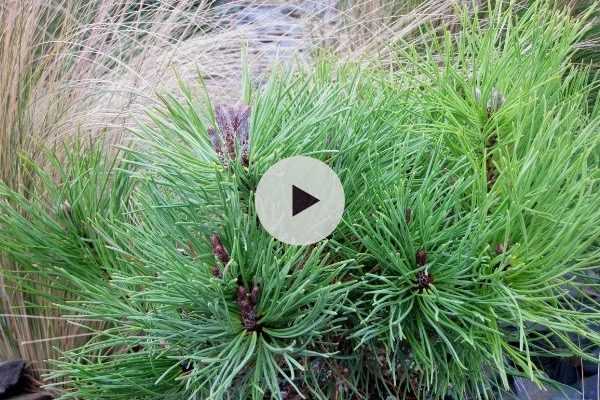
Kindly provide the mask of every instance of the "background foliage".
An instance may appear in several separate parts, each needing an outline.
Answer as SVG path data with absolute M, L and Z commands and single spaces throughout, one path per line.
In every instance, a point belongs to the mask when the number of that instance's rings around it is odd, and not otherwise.
M 70 383 L 62 398 L 120 399 L 125 398 L 264 398 L 291 399 L 302 395 L 314 399 L 494 397 L 515 375 L 546 382 L 540 360 L 547 356 L 591 358 L 589 351 L 600 339 L 592 327 L 600 316 L 596 293 L 598 260 L 598 101 L 590 69 L 572 62 L 585 35 L 584 22 L 541 1 L 522 9 L 501 4 L 480 16 L 464 12 L 458 26 L 415 46 L 396 46 L 393 70 L 321 61 L 313 68 L 274 72 L 264 85 L 256 88 L 246 71 L 241 99 L 250 109 L 231 104 L 229 117 L 185 83 L 176 93 L 163 95 L 136 129 L 137 140 L 117 155 L 106 155 L 102 143 L 91 147 L 77 142 L 43 164 L 23 160 L 18 164 L 32 180 L 20 191 L 7 181 L 0 192 L 1 248 L 20 269 L 4 272 L 5 278 L 18 283 L 32 304 L 60 304 L 62 316 L 91 338 L 75 346 L 55 363 L 49 381 Z M 343 223 L 328 241 L 309 247 L 288 247 L 273 240 L 261 229 L 253 210 L 253 190 L 262 173 L 277 160 L 300 153 L 325 160 L 340 176 L 348 201 Z M 233 146 L 225 155 L 215 137 Z M 243 138 L 247 122 L 250 141 Z M 52 290 L 40 290 L 39 281 Z
M 35 191 L 36 172 L 31 169 L 31 160 L 55 178 L 61 176 L 51 164 L 64 163 L 67 156 L 61 153 L 80 137 L 79 147 L 103 145 L 106 151 L 129 136 L 129 131 L 147 108 L 159 104 L 155 92 L 176 90 L 178 80 L 195 81 L 200 73 L 213 99 L 239 98 L 242 47 L 247 49 L 245 58 L 255 79 L 260 81 L 273 63 L 290 61 L 294 55 L 314 53 L 326 48 L 341 59 L 376 53 L 383 47 L 382 32 L 389 37 L 405 37 L 422 23 L 449 12 L 451 3 L 433 3 L 391 23 L 386 21 L 387 7 L 380 1 L 349 2 L 339 5 L 309 1 L 290 8 L 279 2 L 254 1 L 246 3 L 242 13 L 235 5 L 193 0 L 151 2 L 102 0 L 91 2 L 68 0 L 11 0 L 0 3 L 0 109 L 0 180 L 30 200 L 33 192 L 43 200 L 48 190 Z M 36 370 L 46 371 L 47 360 L 56 358 L 60 351 L 81 343 L 88 335 L 76 325 L 68 323 L 47 297 L 27 294 L 23 285 L 31 286 L 38 276 L 2 258 L 0 280 L 0 359 L 23 358 L 33 363 Z M 44 281 L 37 286 L 38 293 L 49 288 Z M 69 293 L 54 293 L 50 296 L 71 297 Z M 53 153 L 58 160 L 52 161 L 47 153 Z M 60 208 L 60 203 L 48 208 Z

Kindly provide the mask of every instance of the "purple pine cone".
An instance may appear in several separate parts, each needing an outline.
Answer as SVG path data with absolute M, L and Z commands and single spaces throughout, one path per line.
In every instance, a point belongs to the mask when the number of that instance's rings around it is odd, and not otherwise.
M 230 259 L 230 257 L 227 251 L 223 245 L 219 237 L 216 233 L 211 236 L 211 242 L 213 250 L 213 254 L 224 264 L 228 263 Z
M 215 116 L 217 128 L 212 127 L 208 129 L 208 134 L 213 148 L 224 165 L 231 161 L 235 160 L 239 156 L 242 165 L 248 166 L 249 162 L 249 127 L 250 107 L 245 105 L 235 106 L 219 105 L 215 107 Z

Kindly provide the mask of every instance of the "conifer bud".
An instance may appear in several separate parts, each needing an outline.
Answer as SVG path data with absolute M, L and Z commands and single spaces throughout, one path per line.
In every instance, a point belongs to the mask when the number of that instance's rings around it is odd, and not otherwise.
M 249 161 L 249 125 L 250 109 L 247 105 L 236 106 L 218 105 L 215 109 L 215 116 L 217 127 L 210 127 L 207 131 L 209 137 L 213 148 L 217 154 L 221 162 L 226 166 L 231 161 L 236 160 L 239 154 L 241 164 L 248 167 Z
M 229 262 L 230 258 L 228 253 L 221 241 L 219 236 L 216 233 L 211 236 L 211 241 L 213 252 L 216 258 L 220 260 L 223 264 L 227 264 Z
M 245 300 L 247 291 L 245 287 L 241 285 L 237 287 L 237 299 L 238 303 L 240 303 Z
M 427 252 L 423 249 L 421 249 L 417 251 L 416 256 L 416 264 L 421 267 L 426 265 L 427 263 Z
M 490 116 L 500 110 L 506 100 L 506 98 L 498 89 L 494 87 L 491 94 L 490 98 L 486 101 L 486 110 L 489 116 Z M 474 97 L 477 102 L 481 102 L 482 96 L 481 88 L 477 87 L 474 91 Z
M 257 305 L 260 292 L 259 285 L 255 284 L 250 292 L 242 285 L 238 286 L 237 293 L 237 303 L 240 309 L 240 315 L 242 322 L 242 324 L 247 331 L 258 331 L 260 327 L 257 322 L 258 318 L 257 311 Z
M 480 102 L 481 100 L 481 89 L 478 87 L 477 86 L 474 90 L 474 97 L 477 102 Z
M 501 243 L 500 243 L 496 245 L 495 250 L 495 251 L 497 255 L 501 255 L 501 254 L 505 253 L 506 249 L 506 247 Z
M 493 88 L 491 96 L 487 103 L 487 110 L 490 115 L 500 110 L 501 106 L 502 107 L 506 100 L 505 96 L 496 88 Z
M 214 277 L 221 279 L 223 278 L 223 273 L 219 266 L 215 265 L 212 269 L 211 272 Z
M 247 167 L 249 166 L 249 156 L 248 151 L 246 148 L 242 153 L 241 160 L 242 166 Z
M 211 144 L 221 163 L 225 163 L 225 159 L 222 148 L 222 140 L 217 130 L 217 129 L 211 127 L 207 129 L 207 131 L 208 135 L 211 142 Z
M 417 286 L 419 290 L 424 290 L 429 288 L 432 283 L 433 285 L 433 277 L 430 273 L 423 271 L 419 271 L 416 276 L 417 278 Z

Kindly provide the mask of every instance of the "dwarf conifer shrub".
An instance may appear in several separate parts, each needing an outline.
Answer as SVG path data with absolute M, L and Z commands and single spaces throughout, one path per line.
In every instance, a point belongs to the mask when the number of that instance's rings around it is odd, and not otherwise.
M 165 95 L 137 132 L 139 143 L 125 150 L 115 166 L 89 152 L 73 152 L 76 168 L 41 183 L 40 196 L 20 197 L 3 187 L 0 206 L 1 248 L 34 272 L 73 289 L 74 298 L 62 303 L 66 314 L 82 325 L 101 320 L 103 329 L 90 328 L 90 341 L 56 361 L 51 376 L 68 383 L 63 398 L 104 399 L 332 399 L 499 398 L 515 375 L 549 384 L 540 365 L 543 357 L 590 357 L 589 347 L 600 345 L 600 336 L 593 328 L 600 318 L 595 271 L 599 264 L 600 189 L 598 164 L 600 108 L 589 100 L 593 91 L 587 71 L 570 63 L 573 47 L 582 33 L 584 24 L 539 2 L 524 11 L 494 10 L 484 22 L 465 18 L 461 34 L 431 43 L 427 49 L 400 55 L 402 68 L 390 72 L 321 63 L 312 71 L 275 74 L 263 88 L 248 91 L 239 104 L 213 105 L 184 86 L 181 95 Z M 276 241 L 261 227 L 254 210 L 254 190 L 262 174 L 279 159 L 302 154 L 323 160 L 339 174 L 347 199 L 343 220 L 330 238 L 312 246 L 289 246 Z

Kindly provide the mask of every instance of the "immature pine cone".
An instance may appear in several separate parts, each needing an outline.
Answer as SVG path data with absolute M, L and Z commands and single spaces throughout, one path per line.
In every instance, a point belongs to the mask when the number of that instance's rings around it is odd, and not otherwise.
M 215 109 L 217 127 L 212 127 L 208 128 L 208 134 L 212 145 L 223 165 L 227 166 L 229 162 L 235 160 L 238 155 L 238 150 L 242 165 L 247 167 L 249 163 L 249 125 L 250 109 L 247 105 L 235 106 L 218 105 Z
M 432 283 L 433 285 L 433 277 L 431 274 L 424 271 L 419 271 L 416 275 L 417 281 L 417 285 L 419 290 L 424 290 L 429 288 Z
M 212 269 L 211 271 L 214 277 L 221 279 L 223 278 L 223 272 L 219 266 L 215 265 Z
M 213 250 L 213 254 L 224 264 L 228 263 L 230 259 L 230 257 L 227 251 L 223 245 L 219 237 L 216 233 L 211 236 L 211 242 Z
M 433 282 L 433 276 L 429 273 L 425 271 L 420 271 L 416 273 L 417 287 L 421 290 L 428 289 Z M 425 266 L 427 263 L 427 252 L 423 249 L 416 252 L 416 264 L 421 267 Z
M 426 265 L 427 263 L 427 253 L 424 249 L 420 249 L 416 254 L 416 264 L 421 267 Z
M 255 284 L 250 292 L 242 285 L 238 286 L 237 297 L 237 303 L 240 308 L 240 314 L 243 326 L 248 331 L 257 331 L 261 329 L 257 322 L 258 318 L 257 311 L 257 306 L 260 293 L 259 285 Z
M 495 249 L 496 255 L 500 255 L 506 252 L 506 246 L 504 244 L 500 243 L 498 244 L 497 244 Z

